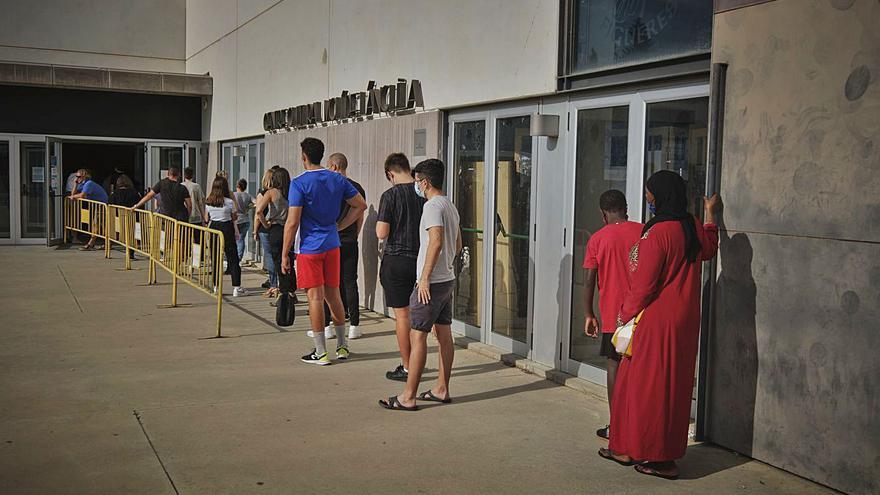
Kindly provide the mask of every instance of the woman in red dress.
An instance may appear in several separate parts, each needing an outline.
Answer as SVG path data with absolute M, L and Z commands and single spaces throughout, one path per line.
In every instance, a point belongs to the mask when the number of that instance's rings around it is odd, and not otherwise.
M 632 340 L 632 357 L 622 359 L 614 391 L 609 448 L 600 450 L 598 455 L 624 465 L 634 465 L 640 473 L 673 479 L 679 477 L 675 460 L 684 457 L 687 441 L 700 322 L 701 262 L 712 258 L 717 251 L 718 233 L 714 220 L 718 197 L 704 198 L 706 225 L 687 212 L 688 199 L 685 181 L 673 171 L 660 171 L 651 176 L 646 186 L 646 199 L 655 216 L 644 226 L 643 235 L 630 252 L 630 288 L 618 315 L 618 326 L 627 322 L 644 310 Z

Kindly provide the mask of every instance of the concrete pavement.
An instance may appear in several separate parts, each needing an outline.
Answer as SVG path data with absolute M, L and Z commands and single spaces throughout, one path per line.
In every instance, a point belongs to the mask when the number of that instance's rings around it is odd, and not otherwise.
M 193 307 L 158 309 L 170 301 L 169 277 L 160 271 L 160 286 L 144 286 L 146 261 L 134 262 L 142 270 L 123 271 L 120 253 L 105 261 L 100 253 L 30 247 L 1 247 L 0 253 L 7 261 L 0 296 L 4 310 L 0 334 L 0 493 L 308 493 L 324 490 L 359 493 L 696 493 L 815 494 L 834 492 L 771 467 L 708 445 L 694 445 L 680 464 L 684 479 L 671 482 L 644 476 L 595 456 L 603 444 L 592 432 L 607 420 L 606 403 L 465 350 L 457 350 L 452 383 L 453 405 L 428 405 L 416 413 L 381 410 L 375 401 L 399 391 L 401 384 L 384 379 L 384 372 L 399 363 L 392 321 L 370 312 L 363 315 L 364 338 L 351 342 L 352 360 L 322 368 L 301 364 L 298 357 L 311 349 L 303 310 L 290 330 L 273 326 L 274 311 L 259 294 L 224 302 L 224 339 L 213 339 L 214 305 L 209 297 L 183 286 L 179 298 Z M 426 380 L 436 378 L 436 353 L 432 345 Z M 249 272 L 243 286 L 256 289 L 263 277 Z

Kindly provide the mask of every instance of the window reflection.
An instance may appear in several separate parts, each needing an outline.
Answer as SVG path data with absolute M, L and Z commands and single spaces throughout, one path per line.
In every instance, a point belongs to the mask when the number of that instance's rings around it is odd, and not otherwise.
M 453 304 L 454 318 L 475 327 L 481 327 L 480 293 L 483 286 L 482 256 L 484 243 L 484 207 L 485 173 L 484 169 L 485 157 L 485 121 L 455 123 L 454 129 L 454 149 L 453 164 L 455 173 L 454 202 L 459 212 L 463 246 L 460 274 L 457 279 Z
M 599 196 L 608 189 L 626 190 L 626 184 L 629 106 L 620 107 L 580 110 L 577 116 L 577 131 L 575 205 L 574 251 L 572 263 L 572 305 L 570 335 L 570 358 L 585 363 L 604 368 L 606 359 L 599 356 L 599 340 L 588 337 L 584 334 L 585 311 L 584 306 L 585 277 L 582 266 L 587 243 L 591 235 L 604 226 L 598 203 Z M 594 301 L 593 308 L 600 321 L 604 316 L 599 313 L 598 301 Z M 598 297 L 598 290 L 593 297 Z
M 532 139 L 529 133 L 530 116 L 498 119 L 496 132 L 495 217 L 496 221 L 494 240 L 493 300 L 492 331 L 524 343 L 527 342 L 530 244 L 530 214 L 532 167 Z
M 574 28 L 573 57 L 570 69 L 574 72 L 587 71 L 648 62 L 691 54 L 708 52 L 711 46 L 712 2 L 708 0 L 576 0 L 574 4 Z

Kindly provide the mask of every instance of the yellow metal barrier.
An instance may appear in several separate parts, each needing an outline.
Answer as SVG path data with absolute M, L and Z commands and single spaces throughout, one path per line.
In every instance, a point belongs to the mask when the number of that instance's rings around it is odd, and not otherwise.
M 178 222 L 174 219 L 170 217 L 153 212 L 151 232 L 152 236 L 151 243 L 150 261 L 152 277 L 150 283 L 156 283 L 156 266 L 162 267 L 172 275 L 173 294 L 172 292 L 172 306 L 176 306 L 177 287 L 175 274 L 176 270 L 174 252 L 177 226 Z
M 129 218 L 132 214 L 132 210 L 126 207 L 117 205 L 107 205 L 108 219 L 106 237 L 108 241 L 108 252 L 111 244 L 116 244 L 124 248 L 125 256 L 125 269 L 130 270 L 131 268 L 130 249 L 128 241 L 128 232 L 130 222 Z
M 85 199 L 73 199 L 65 196 L 64 201 L 64 239 L 66 244 L 68 237 L 68 231 L 83 233 L 92 236 L 105 240 L 105 257 L 110 258 L 110 244 L 107 240 L 107 231 L 108 205 L 104 203 L 97 201 Z
M 217 317 L 216 336 L 221 338 L 222 297 L 224 250 L 225 239 L 223 233 L 217 230 L 177 221 L 177 228 L 174 245 L 175 259 L 174 263 L 176 276 L 175 280 L 179 279 L 206 294 L 217 299 Z M 172 304 L 176 304 L 176 285 L 173 290 L 175 298 Z
M 105 256 L 109 259 L 111 243 L 125 247 L 127 269 L 131 268 L 129 253 L 133 251 L 149 258 L 148 284 L 156 283 L 157 265 L 172 275 L 172 299 L 170 307 L 178 307 L 178 281 L 182 281 L 217 300 L 216 337 L 221 337 L 222 291 L 224 267 L 224 236 L 221 231 L 178 221 L 165 215 L 87 200 L 65 198 L 63 215 L 64 221 L 64 241 L 68 241 L 68 232 L 78 232 L 99 237 L 105 240 Z

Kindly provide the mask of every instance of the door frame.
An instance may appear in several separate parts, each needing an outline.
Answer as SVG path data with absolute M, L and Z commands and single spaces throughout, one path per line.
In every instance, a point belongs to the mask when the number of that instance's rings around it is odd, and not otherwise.
M 17 151 L 16 136 L 11 134 L 0 134 L 0 141 L 5 141 L 9 143 L 8 163 L 6 164 L 9 180 L 9 238 L 4 238 L 0 237 L 0 245 L 9 245 L 16 244 L 18 225 L 20 220 L 18 211 L 19 199 L 18 173 L 15 169 L 19 168 L 19 163 L 17 157 Z
M 45 140 L 46 174 L 48 186 L 45 193 L 46 209 L 47 216 L 46 221 L 46 243 L 49 247 L 63 243 L 64 236 L 63 215 L 66 180 L 63 173 L 63 140 L 53 136 L 47 136 Z M 53 178 L 52 168 L 53 146 L 58 146 L 57 160 L 54 166 L 56 172 Z
M 50 241 L 47 237 L 33 238 L 21 238 L 20 219 L 21 206 L 20 201 L 20 142 L 40 142 L 46 145 L 48 138 L 61 140 L 62 144 L 69 141 L 101 143 L 143 143 L 145 151 L 145 186 L 149 188 L 149 157 L 148 144 L 161 144 L 175 146 L 184 146 L 184 165 L 188 159 L 187 147 L 196 147 L 196 161 L 200 158 L 202 141 L 157 140 L 149 138 L 137 138 L 51 134 L 7 133 L 1 133 L 0 140 L 10 141 L 10 238 L 0 238 L 0 245 L 39 245 L 46 244 Z M 62 190 L 67 180 L 62 167 L 59 171 L 59 178 Z M 47 147 L 46 152 L 48 166 L 49 151 Z M 46 174 L 51 173 L 47 168 Z
M 566 208 L 563 217 L 566 231 L 572 230 L 562 248 L 561 257 L 569 256 L 571 260 L 582 259 L 584 253 L 575 253 L 573 238 L 575 207 L 577 141 L 577 114 L 579 110 L 602 108 L 625 105 L 629 105 L 628 145 L 627 150 L 627 184 L 625 193 L 629 207 L 630 217 L 640 222 L 644 217 L 645 205 L 643 193 L 645 178 L 645 167 L 644 163 L 647 107 L 649 103 L 705 97 L 709 95 L 709 83 L 694 83 L 668 88 L 645 90 L 608 96 L 571 98 L 568 103 L 569 139 L 566 154 L 565 181 L 569 185 L 564 192 Z M 571 313 L 573 305 L 581 303 L 572 301 L 572 284 L 574 269 L 573 264 L 563 271 L 564 280 L 559 280 L 564 292 L 562 314 L 566 316 L 561 322 L 562 371 L 602 386 L 606 385 L 606 370 L 570 358 L 571 330 Z
M 477 328 L 453 318 L 452 328 L 455 332 L 499 348 L 507 352 L 531 358 L 532 347 L 534 335 L 534 263 L 537 243 L 534 235 L 530 235 L 529 250 L 529 271 L 527 323 L 527 342 L 521 342 L 494 332 L 492 328 L 494 301 L 495 217 L 496 207 L 496 172 L 497 152 L 496 133 L 498 120 L 513 117 L 532 117 L 539 109 L 539 101 L 515 105 L 497 106 L 462 112 L 450 112 L 447 121 L 447 194 L 453 199 L 455 194 L 454 151 L 455 127 L 456 123 L 483 121 L 485 125 L 484 158 L 484 181 L 485 187 L 483 199 L 484 249 L 481 258 L 484 267 L 482 275 L 482 290 L 480 294 L 480 327 Z M 534 232 L 536 219 L 537 203 L 536 173 L 540 158 L 537 137 L 531 135 L 532 145 L 531 161 L 533 169 L 531 181 L 529 231 Z M 489 229 L 493 231 L 493 237 L 488 236 Z

